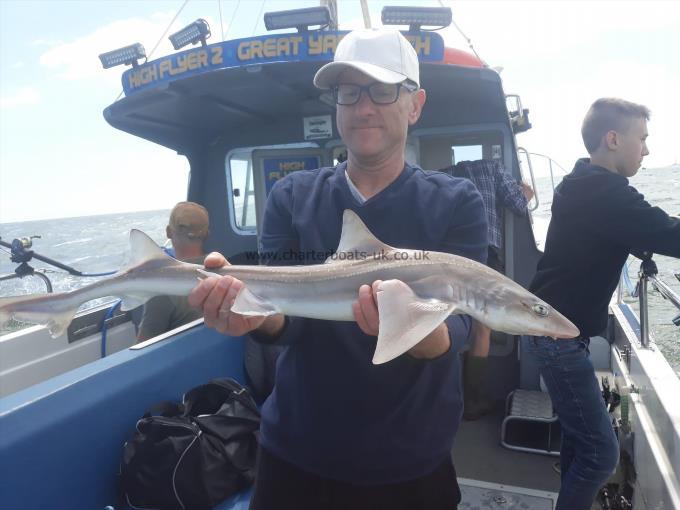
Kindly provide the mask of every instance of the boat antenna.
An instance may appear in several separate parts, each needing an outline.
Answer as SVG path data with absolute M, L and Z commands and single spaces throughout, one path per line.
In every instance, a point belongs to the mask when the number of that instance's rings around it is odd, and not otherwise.
M 332 31 L 338 31 L 338 21 L 337 4 L 337 0 L 320 0 L 320 5 L 328 7 L 330 14 L 330 21 L 328 25 L 327 30 Z
M 163 39 L 164 39 L 168 32 L 171 27 L 177 19 L 184 8 L 188 4 L 189 0 L 184 0 L 184 2 L 168 25 L 147 57 L 147 60 L 151 58 Z
M 224 41 L 224 30 L 222 14 L 221 5 L 221 0 L 217 0 L 218 6 L 220 23 L 221 33 L 221 40 Z
M 166 28 L 151 51 L 146 57 L 147 62 L 149 60 L 167 34 L 169 30 L 187 4 L 188 4 L 189 0 L 184 0 L 184 2 Z M 124 92 L 122 89 L 114 102 L 118 101 Z
M 263 12 L 266 1 L 267 0 L 262 0 L 262 4 L 261 5 L 260 10 L 256 18 L 256 21 L 251 35 L 254 35 L 258 25 L 262 19 L 262 12 Z
M 471 38 L 467 37 L 460 28 L 457 24 L 453 18 L 452 19 L 452 23 L 461 35 L 467 42 L 470 49 L 474 54 L 480 61 L 480 62 L 484 62 L 474 48 L 472 42 Z M 442 7 L 446 7 L 443 0 L 439 0 L 440 6 Z
M 367 0 L 360 0 L 362 12 L 364 23 L 364 27 L 368 29 L 372 28 L 371 27 L 371 24 L 370 15 L 367 3 Z
M 227 29 L 227 31 L 224 37 L 226 38 L 229 34 L 230 30 L 233 25 L 240 3 L 241 0 L 238 0 Z

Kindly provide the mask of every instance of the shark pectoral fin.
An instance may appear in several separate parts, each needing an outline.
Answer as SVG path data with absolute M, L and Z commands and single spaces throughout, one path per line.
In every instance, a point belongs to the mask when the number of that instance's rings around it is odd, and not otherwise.
M 247 288 L 243 288 L 238 294 L 230 311 L 247 316 L 268 316 L 281 312 L 276 307 L 260 298 L 251 292 Z
M 51 316 L 45 325 L 49 332 L 52 338 L 56 338 L 66 333 L 70 324 L 74 317 L 78 308 Z
M 430 333 L 450 315 L 456 308 L 455 304 L 447 303 L 433 299 L 423 299 L 418 297 L 408 285 L 398 280 L 388 280 L 380 283 L 377 292 L 377 299 L 380 323 L 377 344 L 373 359 L 373 364 L 379 364 L 387 362 L 405 353 L 417 344 Z
M 139 307 L 144 305 L 152 296 L 134 295 L 129 294 L 122 296 L 121 300 L 120 311 L 128 311 Z

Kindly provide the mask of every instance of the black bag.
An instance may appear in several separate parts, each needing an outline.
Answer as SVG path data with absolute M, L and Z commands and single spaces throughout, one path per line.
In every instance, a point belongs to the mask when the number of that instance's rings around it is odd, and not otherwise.
M 257 406 L 246 389 L 233 379 L 217 379 L 192 389 L 183 396 L 183 404 L 164 402 L 151 409 L 137 423 L 137 433 L 125 444 L 121 472 L 121 486 L 127 502 L 132 508 L 170 510 L 208 510 L 254 482 L 258 432 L 260 416 Z

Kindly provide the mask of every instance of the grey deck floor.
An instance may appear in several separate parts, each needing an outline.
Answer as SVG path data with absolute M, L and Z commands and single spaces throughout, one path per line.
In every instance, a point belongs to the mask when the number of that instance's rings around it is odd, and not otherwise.
M 553 468 L 559 457 L 508 450 L 500 445 L 500 434 L 503 417 L 503 405 L 499 402 L 496 412 L 475 421 L 463 421 L 455 439 L 452 456 L 458 477 L 543 491 L 558 492 L 560 484 L 560 474 Z

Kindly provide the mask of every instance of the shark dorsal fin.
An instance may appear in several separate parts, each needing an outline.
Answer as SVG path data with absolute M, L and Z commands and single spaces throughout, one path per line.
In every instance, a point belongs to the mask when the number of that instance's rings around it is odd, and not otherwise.
M 128 266 L 130 267 L 135 266 L 152 259 L 174 260 L 161 249 L 148 235 L 141 231 L 133 228 L 130 232 L 130 241 L 131 251 Z
M 331 262 L 337 260 L 337 254 L 342 253 L 348 255 L 347 260 L 352 260 L 361 257 L 372 257 L 373 255 L 394 250 L 394 248 L 384 243 L 377 239 L 354 211 L 346 209 L 343 214 L 343 222 L 340 240 L 335 255 L 328 258 L 327 262 Z
M 157 260 L 161 261 L 166 265 L 170 265 L 181 264 L 181 262 L 165 253 L 148 235 L 141 231 L 136 229 L 131 229 L 130 234 L 130 243 L 131 249 L 128 263 L 120 272 L 130 271 L 143 264 L 152 260 Z M 152 291 L 148 293 L 138 290 L 134 292 L 128 292 L 120 296 L 122 301 L 120 307 L 122 311 L 128 311 L 143 305 L 149 298 L 155 295 Z

